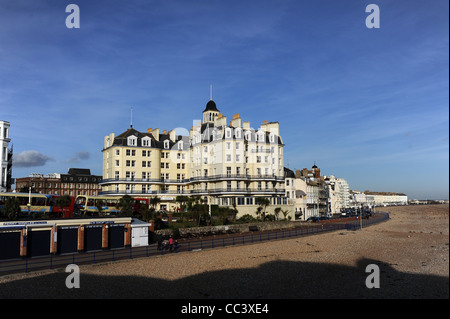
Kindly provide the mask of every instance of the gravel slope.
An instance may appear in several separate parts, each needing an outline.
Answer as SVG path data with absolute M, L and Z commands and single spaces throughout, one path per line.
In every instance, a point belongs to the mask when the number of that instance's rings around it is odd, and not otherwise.
M 152 257 L 101 264 L 80 266 L 80 289 L 69 289 L 64 285 L 68 274 L 61 270 L 45 271 L 28 274 L 19 274 L 0 277 L 0 298 L 191 298 L 231 298 L 235 299 L 246 298 L 290 299 L 297 298 L 449 298 L 449 205 L 430 205 L 424 206 L 388 207 L 392 217 L 389 221 L 357 231 L 343 231 L 287 240 Z M 368 289 L 365 284 L 367 276 L 366 267 L 371 264 L 378 265 L 380 272 L 380 288 Z

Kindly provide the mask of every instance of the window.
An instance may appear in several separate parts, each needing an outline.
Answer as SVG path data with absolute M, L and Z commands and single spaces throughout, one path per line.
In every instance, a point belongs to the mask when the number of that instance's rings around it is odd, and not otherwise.
M 164 147 L 165 149 L 169 149 L 169 140 L 165 140 L 164 143 Z
M 120 155 L 120 150 L 118 149 L 116 149 L 115 155 L 118 156 Z
M 225 134 L 226 132 L 226 138 L 231 138 L 231 129 L 230 128 L 226 128 Z
M 142 140 L 142 146 L 146 146 L 147 147 L 151 146 L 151 139 L 148 137 L 144 137 Z
M 129 137 L 128 137 L 127 141 L 127 145 L 130 146 L 136 146 L 137 144 L 137 137 L 135 136 L 131 136 Z
M 270 135 L 270 143 L 274 143 L 275 141 L 275 136 L 272 132 Z
M 226 160 L 227 162 L 231 162 L 231 154 L 227 154 L 226 156 Z
M 242 129 L 238 128 L 236 129 L 235 130 L 235 137 L 237 138 L 241 138 L 241 130 Z
M 264 142 L 264 132 L 258 132 L 257 135 L 257 140 L 261 142 Z
M 178 150 L 183 150 L 183 141 L 179 141 L 178 144 Z

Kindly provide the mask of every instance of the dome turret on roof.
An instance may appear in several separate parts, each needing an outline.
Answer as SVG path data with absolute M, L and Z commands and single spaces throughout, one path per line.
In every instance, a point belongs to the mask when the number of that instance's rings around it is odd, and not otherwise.
M 206 105 L 206 107 L 204 111 L 202 112 L 211 111 L 215 111 L 219 112 L 219 111 L 216 106 L 216 103 L 211 99 Z

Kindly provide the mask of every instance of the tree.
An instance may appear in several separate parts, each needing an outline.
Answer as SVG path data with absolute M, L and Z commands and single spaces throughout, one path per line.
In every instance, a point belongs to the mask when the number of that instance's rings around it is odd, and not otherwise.
M 21 211 L 20 204 L 17 198 L 13 197 L 8 197 L 6 200 L 2 210 L 0 211 L 0 215 L 2 218 L 6 218 L 5 217 L 9 220 L 15 220 L 20 213 Z
M 150 206 L 148 203 L 144 203 L 146 204 L 141 205 L 141 212 L 143 219 L 148 221 L 151 220 L 155 220 L 156 216 L 155 211 L 155 209 L 151 207 Z
M 124 195 L 119 201 L 118 205 L 117 203 L 117 208 L 120 209 L 120 215 L 124 217 L 132 217 L 133 213 L 133 206 L 134 200 L 131 196 L 127 195 Z
M 257 197 L 255 200 L 256 204 L 260 206 L 262 208 L 258 211 L 261 213 L 262 213 L 262 220 L 264 221 L 266 213 L 266 207 L 270 205 L 270 201 L 268 198 L 262 197 Z
M 104 204 L 102 200 L 96 200 L 95 205 L 96 203 L 96 207 L 98 211 L 99 216 L 102 216 L 103 204 Z
M 281 210 L 282 214 L 283 213 L 285 221 L 287 218 L 287 216 L 289 212 L 288 210 Z
M 208 215 L 208 212 L 207 205 L 203 205 L 203 199 L 199 196 L 194 196 L 190 197 L 187 203 L 187 207 L 188 211 L 192 218 L 196 220 L 197 222 L 197 226 L 201 225 L 200 224 L 200 220 Z
M 281 207 L 278 207 L 274 209 L 276 220 L 279 220 L 279 214 L 281 210 Z
M 180 204 L 180 208 L 182 219 L 182 225 L 184 228 L 184 213 L 185 207 L 188 201 L 189 201 L 189 197 L 184 195 L 178 195 L 175 200 Z
M 149 203 L 151 207 L 152 207 L 154 211 L 156 211 L 156 207 L 161 201 L 161 199 L 159 197 L 155 196 L 151 198 L 150 197 Z

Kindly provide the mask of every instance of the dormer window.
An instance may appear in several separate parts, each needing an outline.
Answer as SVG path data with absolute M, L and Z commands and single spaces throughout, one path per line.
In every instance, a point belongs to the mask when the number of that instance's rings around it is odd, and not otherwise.
M 130 146 L 137 146 L 137 137 L 135 136 L 132 136 L 128 137 L 127 141 L 127 145 Z
M 178 150 L 183 150 L 183 141 L 179 141 L 178 144 Z
M 151 139 L 148 137 L 144 137 L 143 139 L 142 137 L 141 143 L 142 141 L 142 146 L 149 147 L 151 146 Z
M 275 134 L 271 133 L 269 139 L 270 137 L 270 143 L 275 143 Z
M 225 132 L 226 136 L 226 138 L 231 138 L 231 128 L 226 128 Z
M 169 140 L 165 140 L 164 143 L 164 149 L 169 149 Z
M 250 131 L 246 131 L 245 134 L 245 139 L 249 141 L 251 140 L 251 132 Z
M 237 138 L 241 138 L 241 130 L 242 129 L 238 128 L 236 129 L 235 130 L 235 137 Z
M 264 132 L 258 132 L 257 136 L 257 140 L 260 142 L 264 142 Z

